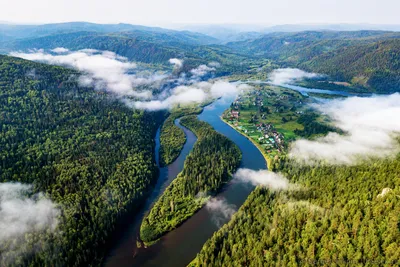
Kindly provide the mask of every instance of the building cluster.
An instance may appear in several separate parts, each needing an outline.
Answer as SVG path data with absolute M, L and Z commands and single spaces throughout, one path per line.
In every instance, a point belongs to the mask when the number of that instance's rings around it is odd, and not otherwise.
M 267 144 L 271 144 L 277 148 L 279 152 L 283 149 L 284 143 L 284 136 L 280 133 L 275 130 L 272 124 L 268 123 L 261 123 L 256 125 L 258 131 L 262 133 L 262 136 L 258 138 L 258 140 L 262 145 L 262 143 Z
M 230 118 L 231 120 L 235 119 L 238 120 L 240 115 L 240 112 L 237 110 L 231 110 L 230 114 Z
M 231 108 L 229 112 L 225 113 L 224 117 L 227 119 L 240 131 L 251 136 L 251 138 L 255 139 L 261 145 L 269 152 L 271 152 L 271 149 L 276 149 L 280 152 L 284 150 L 285 141 L 283 135 L 277 131 L 271 123 L 260 123 L 254 124 L 254 126 L 250 128 L 239 124 L 240 112 L 241 105 L 243 104 L 243 100 L 240 96 L 231 104 Z M 258 106 L 262 107 L 264 105 L 262 93 L 259 91 L 253 91 L 251 94 L 256 96 L 252 104 Z M 283 99 L 289 98 L 285 95 L 278 96 Z M 262 119 L 265 119 L 266 115 L 264 112 L 262 115 Z M 260 133 L 254 136 L 255 132 Z M 256 121 L 253 117 L 251 121 Z M 256 129 L 252 128 L 255 126 Z

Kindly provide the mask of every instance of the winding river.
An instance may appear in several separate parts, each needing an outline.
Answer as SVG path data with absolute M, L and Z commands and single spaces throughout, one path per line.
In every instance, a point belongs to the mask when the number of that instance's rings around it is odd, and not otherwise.
M 203 208 L 180 226 L 163 237 L 154 245 L 148 248 L 137 248 L 136 243 L 136 238 L 139 233 L 140 224 L 143 217 L 150 209 L 154 203 L 170 183 L 182 169 L 184 161 L 195 143 L 196 138 L 192 132 L 180 125 L 178 120 L 174 123 L 184 130 L 187 137 L 187 141 L 179 157 L 170 165 L 160 169 L 160 175 L 156 186 L 151 196 L 134 220 L 116 243 L 105 260 L 104 266 L 115 266 L 119 267 L 128 266 L 172 266 L 174 267 L 185 266 L 192 260 L 201 249 L 203 245 L 212 235 L 216 231 L 225 223 L 229 221 L 229 219 L 216 212 L 211 212 L 207 208 Z M 223 122 L 220 118 L 222 114 L 230 105 L 234 98 L 229 99 L 220 99 L 210 105 L 205 107 L 202 113 L 198 115 L 199 119 L 207 122 L 214 127 L 215 130 L 226 136 L 238 145 L 242 152 L 243 157 L 240 168 L 247 168 L 255 170 L 263 169 L 267 168 L 265 160 L 259 151 L 250 141 Z M 234 205 L 237 209 L 242 205 L 254 187 L 250 185 L 241 183 L 230 182 L 216 198 L 225 199 L 229 205 Z M 159 136 L 160 129 L 156 137 L 156 155 L 158 164 Z
M 154 245 L 148 248 L 137 248 L 136 241 L 139 231 L 141 220 L 150 209 L 154 203 L 182 169 L 186 158 L 197 139 L 193 133 L 179 124 L 179 120 L 175 120 L 175 124 L 186 132 L 187 141 L 179 157 L 170 165 L 160 169 L 160 175 L 154 190 L 142 209 L 117 241 L 105 261 L 105 266 L 117 267 L 132 266 L 168 266 L 175 267 L 186 266 L 196 255 L 201 249 L 204 243 L 225 223 L 230 220 L 214 211 L 209 211 L 206 207 L 202 209 L 176 229 L 165 235 Z M 214 129 L 227 137 L 238 145 L 242 152 L 243 157 L 240 167 L 256 170 L 267 168 L 265 160 L 258 149 L 245 137 L 223 122 L 220 117 L 224 111 L 228 108 L 235 98 L 218 100 L 205 108 L 198 118 L 212 125 Z M 232 181 L 215 197 L 226 200 L 228 205 L 234 205 L 237 209 L 242 205 L 254 187 L 250 185 Z M 300 86 L 284 84 L 280 86 L 298 91 L 304 95 L 310 92 L 346 96 L 370 96 L 370 94 L 352 94 L 347 92 L 305 88 Z M 158 161 L 160 142 L 159 143 L 160 128 L 156 137 L 156 157 Z M 254 82 L 266 84 L 269 82 Z M 245 83 L 252 83 L 250 80 Z

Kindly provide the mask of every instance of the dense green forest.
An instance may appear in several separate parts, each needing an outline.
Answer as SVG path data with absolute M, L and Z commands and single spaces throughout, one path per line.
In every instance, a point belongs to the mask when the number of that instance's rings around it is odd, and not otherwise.
M 160 165 L 165 166 L 171 164 L 179 155 L 186 141 L 186 137 L 184 131 L 174 124 L 177 117 L 172 113 L 165 121 L 161 129 L 160 140 Z
M 400 91 L 400 39 L 391 40 L 380 41 L 370 44 L 356 45 L 342 48 L 320 55 L 308 61 L 304 62 L 299 65 L 302 68 L 320 73 L 328 73 L 333 80 L 346 81 L 355 86 L 363 86 L 379 93 L 390 93 Z
M 228 46 L 237 51 L 243 51 L 251 55 L 263 58 L 268 58 L 273 60 L 282 67 L 296 67 L 310 71 L 329 75 L 329 80 L 349 82 L 352 90 L 357 87 L 359 91 L 369 92 L 388 93 L 400 91 L 400 34 L 396 32 L 370 31 L 338 32 L 309 31 L 294 33 L 276 33 L 268 34 L 254 40 L 247 40 L 228 44 Z M 312 84 L 318 88 L 326 88 L 330 84 Z
M 216 70 L 221 75 L 225 75 L 237 71 L 242 72 L 247 70 L 248 63 L 254 61 L 251 57 L 240 54 L 225 46 L 211 45 L 204 45 L 211 42 L 213 38 L 194 33 L 174 31 L 164 32 L 159 32 L 140 30 L 135 31 L 121 32 L 111 32 L 105 33 L 89 31 L 82 31 L 58 34 L 54 34 L 36 38 L 28 38 L 20 40 L 14 40 L 0 44 L 0 50 L 10 51 L 21 50 L 25 51 L 33 48 L 49 50 L 58 47 L 64 47 L 71 50 L 90 49 L 105 50 L 114 52 L 129 59 L 129 60 L 152 64 L 160 64 L 169 65 L 169 58 L 179 58 L 184 59 L 183 71 L 187 71 L 201 64 L 206 64 L 213 61 L 219 62 L 222 66 Z
M 253 37 L 242 34 L 245 39 L 225 44 L 215 38 L 202 34 L 186 31 L 178 31 L 125 24 L 111 25 L 105 25 L 86 23 L 59 24 L 32 26 L 9 27 L 0 25 L 0 29 L 6 34 L 0 43 L 0 52 L 6 53 L 11 51 L 20 50 L 26 51 L 33 48 L 49 50 L 58 47 L 64 47 L 72 50 L 87 49 L 110 50 L 133 61 L 168 66 L 168 61 L 171 57 L 184 59 L 183 71 L 187 71 L 201 64 L 206 64 L 210 62 L 218 62 L 222 65 L 216 70 L 216 76 L 222 76 L 235 74 L 246 75 L 254 75 L 264 77 L 271 68 L 284 67 L 293 67 L 329 75 L 328 80 L 347 82 L 351 85 L 346 89 L 367 92 L 387 93 L 400 91 L 399 70 L 399 52 L 400 36 L 398 32 L 364 30 L 358 31 L 309 31 L 289 33 L 277 32 L 266 34 L 257 34 Z M 328 89 L 333 83 L 320 83 L 320 87 Z
M 161 129 L 160 138 L 160 162 L 161 166 L 165 166 L 171 164 L 179 155 L 186 141 L 186 136 L 182 129 L 175 125 L 175 120 L 183 116 L 194 114 L 199 114 L 202 110 L 201 106 L 193 105 L 195 106 L 184 106 L 174 107 L 167 119 L 165 120 Z
M 234 143 L 224 136 L 218 133 L 208 124 L 197 119 L 194 115 L 181 118 L 181 124 L 194 132 L 198 139 L 194 146 L 192 151 L 186 158 L 183 170 L 178 176 L 164 192 L 154 205 L 147 216 L 143 220 L 140 230 L 140 236 L 143 241 L 148 244 L 155 241 L 164 234 L 176 227 L 191 216 L 204 205 L 210 195 L 216 193 L 231 177 L 232 173 L 236 170 L 240 163 L 241 159 L 241 153 L 238 147 Z
M 77 81 L 80 73 L 71 69 L 45 65 L 0 55 L 0 182 L 19 182 L 33 185 L 33 194 L 40 192 L 57 204 L 61 213 L 56 231 L 31 232 L 23 236 L 23 254 L 15 250 L 13 240 L 0 243 L 0 266 L 87 266 L 100 265 L 112 235 L 126 216 L 133 216 L 150 193 L 158 176 L 158 170 L 154 158 L 154 136 L 166 116 L 165 112 L 148 112 L 130 109 L 106 92 L 80 87 Z M 277 88 L 267 89 L 255 84 L 259 89 L 247 100 L 236 101 L 231 110 L 240 111 L 241 121 L 236 121 L 243 131 L 257 131 L 256 141 L 261 145 L 266 134 L 259 127 L 283 133 L 282 152 L 269 166 L 272 171 L 281 172 L 298 187 L 294 190 L 276 192 L 260 186 L 255 190 L 233 218 L 207 242 L 191 265 L 208 266 L 312 266 L 400 266 L 400 158 L 371 161 L 354 166 L 302 166 L 284 157 L 291 140 L 297 137 L 311 138 L 338 130 L 323 122 L 321 118 L 302 109 L 307 100 Z M 291 33 L 241 34 L 251 39 L 224 44 L 213 38 L 202 34 L 125 24 L 109 25 L 77 22 L 45 25 L 0 25 L 0 53 L 23 50 L 43 49 L 46 53 L 57 47 L 64 47 L 74 51 L 81 49 L 109 50 L 138 63 L 140 68 L 172 71 L 171 58 L 183 59 L 183 65 L 176 74 L 179 79 L 190 78 L 190 71 L 202 64 L 215 63 L 216 69 L 211 76 L 226 77 L 230 80 L 267 80 L 273 69 L 291 67 L 328 75 L 320 80 L 311 79 L 303 81 L 303 85 L 319 88 L 378 93 L 400 92 L 400 34 L 395 32 L 373 31 L 338 32 L 332 31 L 311 31 Z M 228 182 L 241 162 L 241 152 L 233 142 L 190 114 L 197 114 L 201 107 L 185 109 L 172 109 L 161 129 L 160 163 L 167 166 L 178 156 L 186 140 L 184 133 L 173 121 L 183 116 L 181 124 L 194 132 L 198 139 L 186 160 L 183 170 L 164 192 L 144 219 L 140 229 L 140 238 L 148 245 L 189 218 Z
M 9 255 L 5 259 L 15 256 L 12 264 L 26 266 L 80 266 L 99 263 L 103 255 L 106 242 L 115 228 L 120 218 L 137 206 L 145 199 L 157 177 L 158 172 L 154 159 L 154 135 L 163 118 L 162 114 L 131 110 L 102 92 L 78 86 L 75 78 L 78 73 L 64 68 L 40 64 L 5 56 L 0 57 L 0 182 L 19 182 L 33 184 L 35 192 L 43 192 L 60 206 L 62 213 L 59 225 L 54 234 L 49 232 L 25 235 L 26 253 L 22 255 Z M 8 248 L 12 243 L 2 243 L 0 247 L 0 254 L 10 253 Z M 37 244 L 47 244 L 39 250 Z M 11 262 L 0 262 L 3 267 Z
M 260 186 L 254 191 L 230 222 L 212 236 L 190 266 L 363 266 L 398 266 L 400 262 L 400 228 L 400 154 L 397 158 L 368 162 L 355 166 L 300 166 L 288 159 L 273 163 L 273 170 L 281 172 L 299 186 L 296 190 L 271 192 L 268 188 Z
M 340 129 L 339 129 L 328 124 L 319 122 L 318 119 L 321 116 L 311 111 L 308 111 L 300 116 L 297 120 L 298 123 L 303 125 L 304 129 L 300 130 L 295 128 L 294 132 L 297 136 L 308 138 L 323 135 L 323 136 L 329 133 L 330 132 L 341 132 Z

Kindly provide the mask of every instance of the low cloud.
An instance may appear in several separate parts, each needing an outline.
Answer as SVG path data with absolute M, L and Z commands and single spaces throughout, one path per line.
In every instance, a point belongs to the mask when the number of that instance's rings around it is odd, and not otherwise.
M 27 53 L 17 52 L 9 53 L 13 56 L 19 57 L 30 60 L 71 67 L 78 70 L 83 74 L 77 79 L 81 86 L 89 87 L 93 87 L 98 90 L 104 90 L 114 94 L 123 102 L 130 107 L 152 111 L 168 109 L 180 104 L 185 105 L 195 103 L 201 103 L 208 99 L 236 95 L 247 86 L 234 84 L 224 81 L 214 81 L 212 82 L 202 81 L 210 78 L 210 73 L 216 70 L 219 65 L 217 62 L 212 62 L 207 65 L 201 65 L 191 70 L 188 73 L 176 71 L 181 69 L 184 61 L 175 57 L 168 61 L 175 66 L 172 73 L 163 73 L 151 71 L 138 70 L 139 68 L 135 63 L 129 62 L 126 58 L 109 51 L 102 51 L 91 49 L 84 49 L 77 51 L 71 51 L 61 47 L 57 47 L 47 54 L 43 49 L 37 50 L 32 50 Z
M 201 65 L 196 68 L 191 70 L 190 73 L 195 77 L 202 77 L 208 74 L 208 73 L 217 70 L 213 67 L 210 67 L 206 65 Z
M 212 219 L 215 224 L 219 227 L 220 227 L 229 220 L 236 211 L 236 206 L 232 204 L 226 203 L 228 202 L 224 199 L 218 198 L 213 198 L 208 201 L 206 205 L 206 209 L 212 214 Z
M 272 84 L 279 85 L 288 84 L 301 80 L 305 78 L 315 78 L 322 77 L 322 75 L 314 73 L 309 73 L 299 69 L 293 68 L 280 68 L 282 69 L 277 69 L 272 72 L 269 76 L 269 80 L 270 80 Z
M 343 130 L 346 134 L 340 135 L 336 133 L 330 133 L 326 136 L 313 140 L 299 140 L 294 143 L 290 150 L 290 156 L 302 162 L 309 164 L 317 163 L 322 160 L 331 164 L 355 164 L 360 160 L 364 160 L 373 157 L 383 158 L 396 155 L 400 151 L 398 143 L 395 138 L 400 132 L 400 96 L 399 93 L 387 96 L 375 96 L 368 98 L 353 97 L 342 100 L 336 100 L 313 106 L 318 110 L 328 115 L 332 120 L 334 125 Z
M 58 54 L 65 53 L 69 52 L 69 49 L 62 47 L 58 47 L 51 50 L 51 51 Z
M 26 243 L 25 236 L 28 233 L 33 233 L 43 231 L 54 231 L 58 224 L 58 218 L 60 211 L 52 201 L 40 194 L 32 194 L 32 185 L 17 183 L 0 183 L 0 251 L 2 252 L 0 256 L 1 262 L 8 262 L 12 254 L 14 256 L 20 253 L 28 253 L 25 243 Z
M 195 86 L 178 86 L 172 90 L 172 94 L 166 98 L 162 100 L 141 101 L 137 101 L 132 103 L 127 103 L 135 108 L 139 109 L 143 109 L 153 111 L 172 108 L 174 106 L 178 104 L 186 104 L 201 103 L 207 99 L 207 94 L 202 89 Z
M 188 85 L 182 85 L 175 88 L 169 91 L 169 95 L 165 96 L 161 99 L 156 99 L 149 101 L 130 101 L 126 103 L 133 108 L 149 110 L 153 111 L 165 109 L 169 109 L 179 104 L 187 105 L 188 104 L 198 104 L 203 102 L 208 99 L 231 96 L 237 95 L 243 89 L 248 87 L 244 85 L 239 85 L 230 83 L 226 81 L 217 81 L 215 82 L 199 82 L 194 84 Z
M 120 96 L 129 96 L 141 98 L 151 98 L 151 91 L 147 90 L 138 91 L 135 87 L 145 84 L 152 84 L 157 81 L 157 77 L 162 80 L 162 76 L 141 77 L 136 75 L 128 74 L 137 67 L 135 63 L 127 61 L 127 59 L 109 51 L 101 51 L 86 49 L 73 52 L 66 51 L 61 48 L 56 48 L 57 53 L 64 53 L 55 55 L 39 50 L 33 51 L 29 53 L 13 52 L 10 55 L 23 58 L 29 60 L 43 62 L 52 64 L 72 67 L 84 73 L 79 80 L 82 86 L 92 86 L 99 90 L 105 90 Z
M 210 93 L 212 97 L 217 97 L 215 98 L 221 97 L 225 97 L 234 96 L 240 93 L 242 90 L 250 88 L 248 85 L 244 84 L 235 84 L 224 81 L 216 81 L 212 86 L 210 89 Z
M 173 64 L 174 66 L 174 70 L 180 70 L 183 66 L 183 60 L 176 58 L 171 58 L 170 60 L 169 58 L 169 63 Z
M 266 170 L 261 170 L 257 171 L 249 169 L 241 168 L 233 176 L 236 180 L 244 182 L 248 182 L 254 185 L 262 185 L 267 187 L 273 190 L 285 190 L 289 189 L 293 187 L 293 185 L 289 183 L 288 179 L 283 176 L 283 175 Z

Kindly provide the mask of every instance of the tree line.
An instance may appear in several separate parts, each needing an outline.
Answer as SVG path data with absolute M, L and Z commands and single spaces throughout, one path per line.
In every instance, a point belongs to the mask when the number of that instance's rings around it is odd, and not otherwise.
M 304 166 L 286 158 L 282 158 L 271 165 L 272 169 L 282 173 L 298 186 L 295 190 L 273 192 L 268 188 L 260 186 L 252 192 L 244 204 L 229 223 L 225 225 L 209 239 L 195 259 L 189 266 L 398 266 L 400 262 L 400 233 L 399 229 L 400 221 L 400 155 L 393 159 L 385 159 L 362 163 L 355 166 L 334 166 L 330 165 Z
M 241 154 L 240 150 L 234 143 L 224 136 L 216 132 L 210 125 L 205 122 L 199 121 L 195 115 L 183 117 L 181 120 L 181 124 L 191 130 L 198 138 L 191 152 L 186 158 L 183 170 L 178 176 L 164 192 L 143 220 L 140 230 L 140 237 L 146 244 L 150 244 L 166 233 L 172 230 L 191 216 L 205 204 L 209 196 L 216 193 L 224 184 L 228 182 L 239 165 L 241 160 Z

